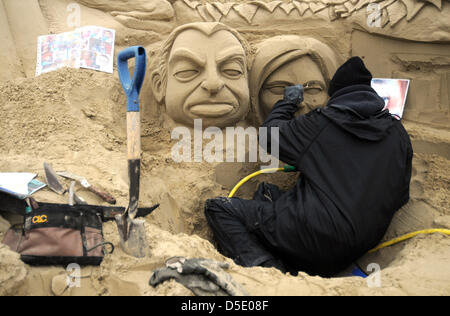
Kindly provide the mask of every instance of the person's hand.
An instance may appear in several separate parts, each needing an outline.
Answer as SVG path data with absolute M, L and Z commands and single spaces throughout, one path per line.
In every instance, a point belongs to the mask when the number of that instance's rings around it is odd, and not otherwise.
M 301 85 L 297 85 L 293 86 L 290 86 L 285 88 L 284 93 L 284 100 L 292 103 L 298 106 L 299 105 L 303 102 L 304 98 L 304 87 Z

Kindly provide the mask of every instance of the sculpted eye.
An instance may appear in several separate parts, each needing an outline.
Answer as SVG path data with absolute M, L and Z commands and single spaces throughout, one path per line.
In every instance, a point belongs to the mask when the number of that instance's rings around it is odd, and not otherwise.
M 287 82 L 277 81 L 279 82 L 274 82 L 265 84 L 263 87 L 264 90 L 266 90 L 275 95 L 283 95 L 284 93 L 284 89 L 291 84 Z
M 304 85 L 304 89 L 305 93 L 309 94 L 314 95 L 321 93 L 323 90 L 324 92 L 324 87 L 320 82 L 312 81 L 313 82 L 309 82 Z
M 268 90 L 272 93 L 278 95 L 283 95 L 284 93 L 285 86 L 274 86 L 267 89 Z
M 222 71 L 224 72 L 224 73 L 230 77 L 234 77 L 237 78 L 241 76 L 242 74 L 242 72 L 238 70 L 228 69 L 226 69 Z
M 182 81 L 187 81 L 192 79 L 196 77 L 199 73 L 199 71 L 194 69 L 190 69 L 192 70 L 183 70 L 179 71 L 174 74 L 175 78 L 176 78 Z
M 312 94 L 310 95 L 315 95 L 320 93 L 324 90 L 321 88 L 307 88 L 309 89 L 305 89 L 305 93 Z
M 239 79 L 244 73 L 242 67 L 239 62 L 233 61 L 232 62 L 228 62 L 224 63 L 221 67 L 221 72 L 227 77 L 231 79 Z

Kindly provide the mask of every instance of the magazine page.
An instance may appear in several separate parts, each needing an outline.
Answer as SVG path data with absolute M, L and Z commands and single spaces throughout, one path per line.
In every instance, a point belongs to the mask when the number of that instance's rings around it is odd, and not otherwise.
M 84 68 L 97 70 L 109 73 L 113 73 L 114 57 L 115 30 L 93 26 L 88 26 L 80 29 L 81 41 L 80 66 Z
M 394 116 L 400 119 L 402 118 L 407 97 L 409 86 L 410 81 L 407 79 L 395 79 L 377 78 L 372 79 L 372 86 L 375 91 L 384 99 L 385 103 L 385 109 L 389 109 L 389 112 Z
M 79 68 L 80 50 L 80 35 L 78 31 L 48 35 L 38 37 L 37 59 L 36 76 L 64 67 Z
M 94 26 L 86 26 L 78 29 L 72 32 L 58 34 L 46 35 L 38 37 L 36 76 L 64 67 L 79 68 L 84 68 L 96 70 L 113 74 L 114 56 L 115 30 Z

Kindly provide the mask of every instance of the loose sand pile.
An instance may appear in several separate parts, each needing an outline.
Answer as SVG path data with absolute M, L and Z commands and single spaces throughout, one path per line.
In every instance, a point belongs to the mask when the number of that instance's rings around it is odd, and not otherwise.
M 144 146 L 141 205 L 146 207 L 161 202 L 161 207 L 146 219 L 152 257 L 139 261 L 121 252 L 115 222 L 105 223 L 105 239 L 114 243 L 116 250 L 112 255 L 107 255 L 101 266 L 83 268 L 80 288 L 65 289 L 66 271 L 60 267 L 29 267 L 21 262 L 17 254 L 2 246 L 0 250 L 0 266 L 1 294 L 62 295 L 193 295 L 190 291 L 175 282 L 168 282 L 155 289 L 149 286 L 148 282 L 153 270 L 163 265 L 166 259 L 172 256 L 201 257 L 231 262 L 230 273 L 252 295 L 291 295 L 450 294 L 450 238 L 439 235 L 421 236 L 361 258 L 358 263 L 364 270 L 372 262 L 381 266 L 381 287 L 370 287 L 368 281 L 357 277 L 326 279 L 301 274 L 297 277 L 282 274 L 274 269 L 244 268 L 237 266 L 216 251 L 203 215 L 203 203 L 208 198 L 226 195 L 237 180 L 256 168 L 252 165 L 195 163 L 189 164 L 173 163 L 170 152 L 171 146 L 170 131 L 163 128 L 158 120 L 143 119 L 143 142 Z M 56 170 L 69 170 L 83 175 L 115 196 L 119 205 L 126 206 L 128 201 L 128 180 L 126 163 L 125 103 L 118 78 L 111 79 L 110 75 L 84 70 L 63 69 L 37 78 L 12 80 L 0 85 L 0 148 L 0 171 L 35 172 L 40 180 L 44 181 L 42 165 L 44 161 L 51 163 Z M 406 122 L 406 126 L 416 147 L 410 202 L 398 212 L 385 238 L 389 239 L 411 231 L 428 228 L 450 228 L 450 197 L 449 131 Z M 277 174 L 273 176 L 266 175 L 250 183 L 240 191 L 240 196 L 248 196 L 261 180 L 290 183 L 296 179 Z M 67 203 L 67 196 L 60 196 L 45 188 L 34 196 L 38 201 Z M 80 187 L 76 191 L 91 204 L 103 204 L 96 196 Z M 2 220 L 0 234 L 2 238 L 8 225 Z

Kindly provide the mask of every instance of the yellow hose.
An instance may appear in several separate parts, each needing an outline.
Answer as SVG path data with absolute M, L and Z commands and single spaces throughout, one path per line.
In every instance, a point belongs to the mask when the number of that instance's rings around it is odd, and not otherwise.
M 286 169 L 284 168 L 272 168 L 270 169 L 263 169 L 256 172 L 246 177 L 239 182 L 233 189 L 230 193 L 228 197 L 231 198 L 232 198 L 240 187 L 248 181 L 253 178 L 261 174 L 277 172 L 279 171 L 283 171 Z
M 450 230 L 446 229 L 426 229 L 428 230 L 423 230 L 410 233 L 399 237 L 387 242 L 382 243 L 375 248 L 369 251 L 368 253 L 373 253 L 379 250 L 401 242 L 414 237 L 421 234 L 426 234 L 441 233 L 450 236 Z M 271 173 L 280 171 L 291 172 L 295 171 L 295 168 L 287 166 L 283 168 L 276 168 L 266 169 L 260 170 L 246 177 L 239 182 L 233 189 L 230 193 L 228 197 L 232 198 L 240 187 L 248 181 L 253 178 L 261 174 Z
M 379 245 L 375 248 L 369 251 L 369 253 L 372 253 L 377 251 L 381 249 L 401 242 L 414 237 L 421 234 L 426 234 L 441 233 L 450 236 L 450 230 L 446 229 L 426 229 L 428 230 L 423 230 L 410 233 L 399 237 L 387 242 L 385 242 Z

